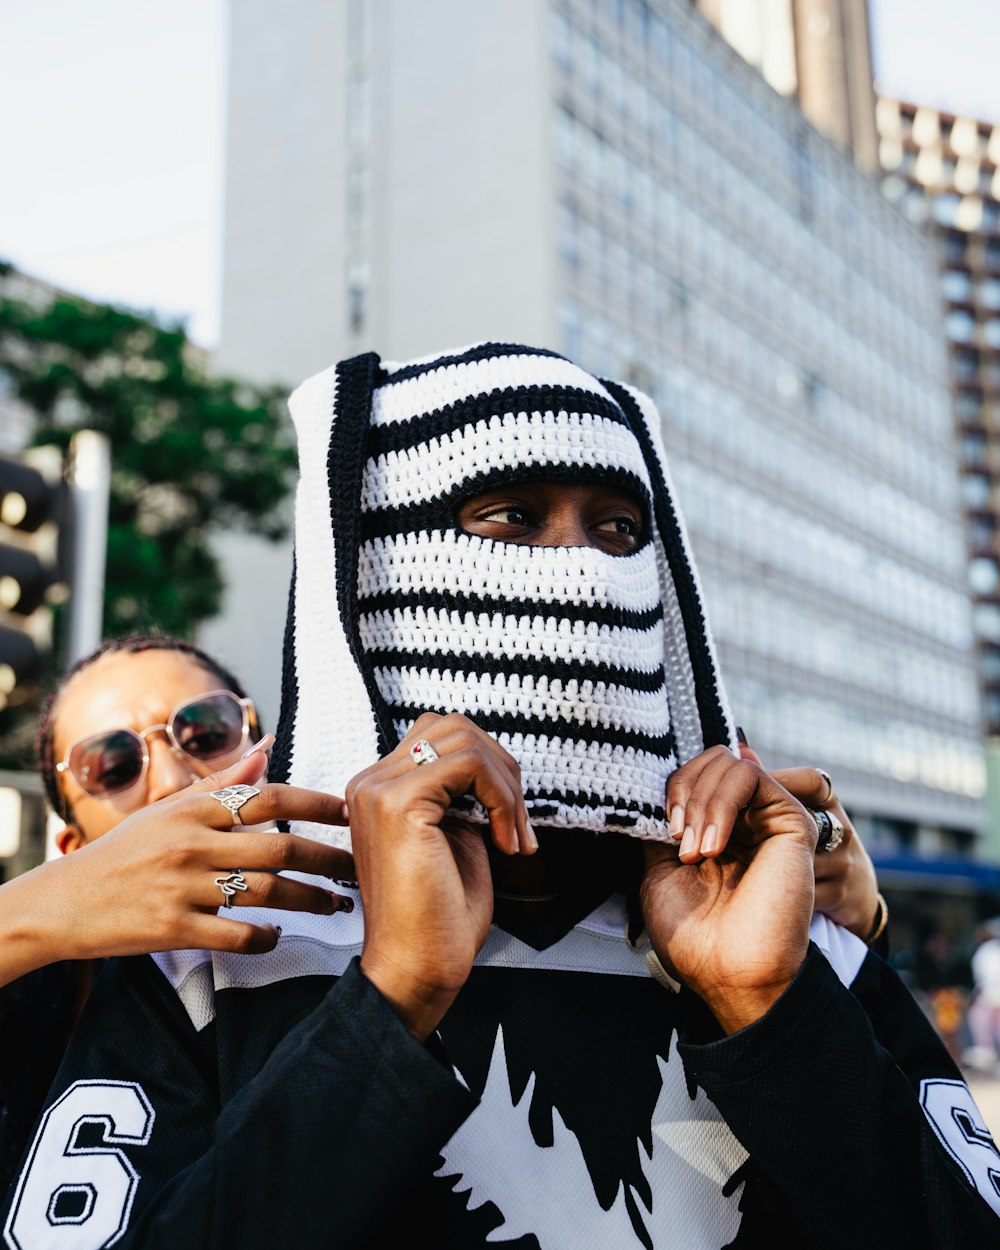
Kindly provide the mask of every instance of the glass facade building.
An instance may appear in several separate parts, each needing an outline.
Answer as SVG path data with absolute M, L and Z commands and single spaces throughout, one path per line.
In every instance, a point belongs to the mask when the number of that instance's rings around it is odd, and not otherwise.
M 229 370 L 297 379 L 341 356 L 372 347 L 395 359 L 489 336 L 533 342 L 559 349 L 595 373 L 628 379 L 653 394 L 663 415 L 665 442 L 700 566 L 730 697 L 747 736 L 769 767 L 815 762 L 829 769 L 868 844 L 975 856 L 984 821 L 985 764 L 945 341 L 934 252 L 923 233 L 736 52 L 688 0 L 483 0 L 477 4 L 352 0 L 320 30 L 283 33 L 264 0 L 243 0 L 232 7 L 230 149 L 221 358 Z M 272 56 L 293 60 L 284 77 L 300 92 L 263 115 L 243 88 Z M 256 685 L 253 657 L 233 654 L 231 625 L 246 609 L 234 598 L 210 641 L 224 640 L 237 669 Z M 308 134 L 310 175 L 286 195 L 275 175 Z M 280 614 L 268 662 L 280 654 Z
M 959 442 L 968 558 L 968 583 L 975 600 L 974 625 L 990 764 L 991 828 L 996 858 L 1000 859 L 1000 125 L 892 98 L 880 98 L 877 109 L 883 194 L 935 243 L 940 269 L 940 293 L 950 354 L 953 417 Z

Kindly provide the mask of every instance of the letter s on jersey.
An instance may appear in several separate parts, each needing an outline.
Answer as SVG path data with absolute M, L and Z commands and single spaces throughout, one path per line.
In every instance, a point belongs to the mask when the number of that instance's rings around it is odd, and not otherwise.
M 920 1101 L 928 1120 L 942 1144 L 962 1170 L 969 1182 L 992 1208 L 1000 1216 L 1000 1153 L 966 1084 L 959 1080 L 938 1078 L 922 1080 L 920 1088 Z
M 77 1081 L 44 1113 L 17 1185 L 4 1232 L 10 1250 L 97 1250 L 115 1244 L 127 1226 L 139 1176 L 119 1144 L 144 1145 L 148 1142 L 156 1114 L 140 1086 L 133 1082 Z M 78 1144 L 82 1129 L 91 1127 L 87 1145 Z

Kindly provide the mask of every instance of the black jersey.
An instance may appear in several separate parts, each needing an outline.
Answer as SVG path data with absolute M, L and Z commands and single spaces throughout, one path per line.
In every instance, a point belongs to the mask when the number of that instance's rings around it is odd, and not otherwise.
M 795 981 L 761 1021 L 726 1038 L 698 1000 L 651 977 L 644 947 L 628 944 L 621 899 L 615 896 L 555 944 L 539 952 L 494 927 L 463 991 L 428 1046 L 415 1041 L 358 967 L 361 916 L 293 916 L 275 951 L 263 956 L 188 954 L 112 961 L 96 986 L 5 1205 L 3 1224 L 7 1245 L 21 1250 L 156 1247 L 382 1247 L 407 1243 L 421 1233 L 437 1248 L 543 1250 L 718 1250 L 722 1247 L 982 1247 L 1000 1242 L 1000 1156 L 962 1078 L 912 997 L 887 965 L 844 931 L 817 916 L 807 957 Z

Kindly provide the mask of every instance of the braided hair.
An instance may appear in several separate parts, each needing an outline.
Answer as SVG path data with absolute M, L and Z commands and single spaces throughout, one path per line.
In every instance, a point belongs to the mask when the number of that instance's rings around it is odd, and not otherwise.
M 166 634 L 151 633 L 131 635 L 107 639 L 95 650 L 75 663 L 44 702 L 36 736 L 36 759 L 48 800 L 54 812 L 68 823 L 73 819 L 72 810 L 58 783 L 54 746 L 54 713 L 60 694 L 79 672 L 86 669 L 106 654 L 121 652 L 138 653 L 149 651 L 172 651 L 186 655 L 219 679 L 223 686 L 242 698 L 247 694 L 241 682 L 223 665 L 191 642 Z

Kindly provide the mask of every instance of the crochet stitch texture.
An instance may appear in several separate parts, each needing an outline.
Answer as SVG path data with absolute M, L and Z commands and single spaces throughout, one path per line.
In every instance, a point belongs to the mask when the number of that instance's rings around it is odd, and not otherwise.
M 484 343 L 405 363 L 384 362 L 372 353 L 346 360 L 303 383 L 289 399 L 299 443 L 300 479 L 296 501 L 295 558 L 283 660 L 282 708 L 271 773 L 277 779 L 342 794 L 350 777 L 393 748 L 422 712 L 462 712 L 499 740 L 520 764 L 524 794 L 533 823 L 665 838 L 665 781 L 678 763 L 719 742 L 738 749 L 684 525 L 668 475 L 655 405 L 637 389 L 596 378 L 551 351 L 521 345 Z M 650 519 L 648 539 L 628 556 L 587 548 L 548 548 L 493 541 L 459 531 L 454 513 L 463 500 L 504 483 L 534 479 L 614 482 L 642 501 Z M 295 831 L 330 838 L 314 826 Z M 465 814 L 486 819 L 476 804 Z

